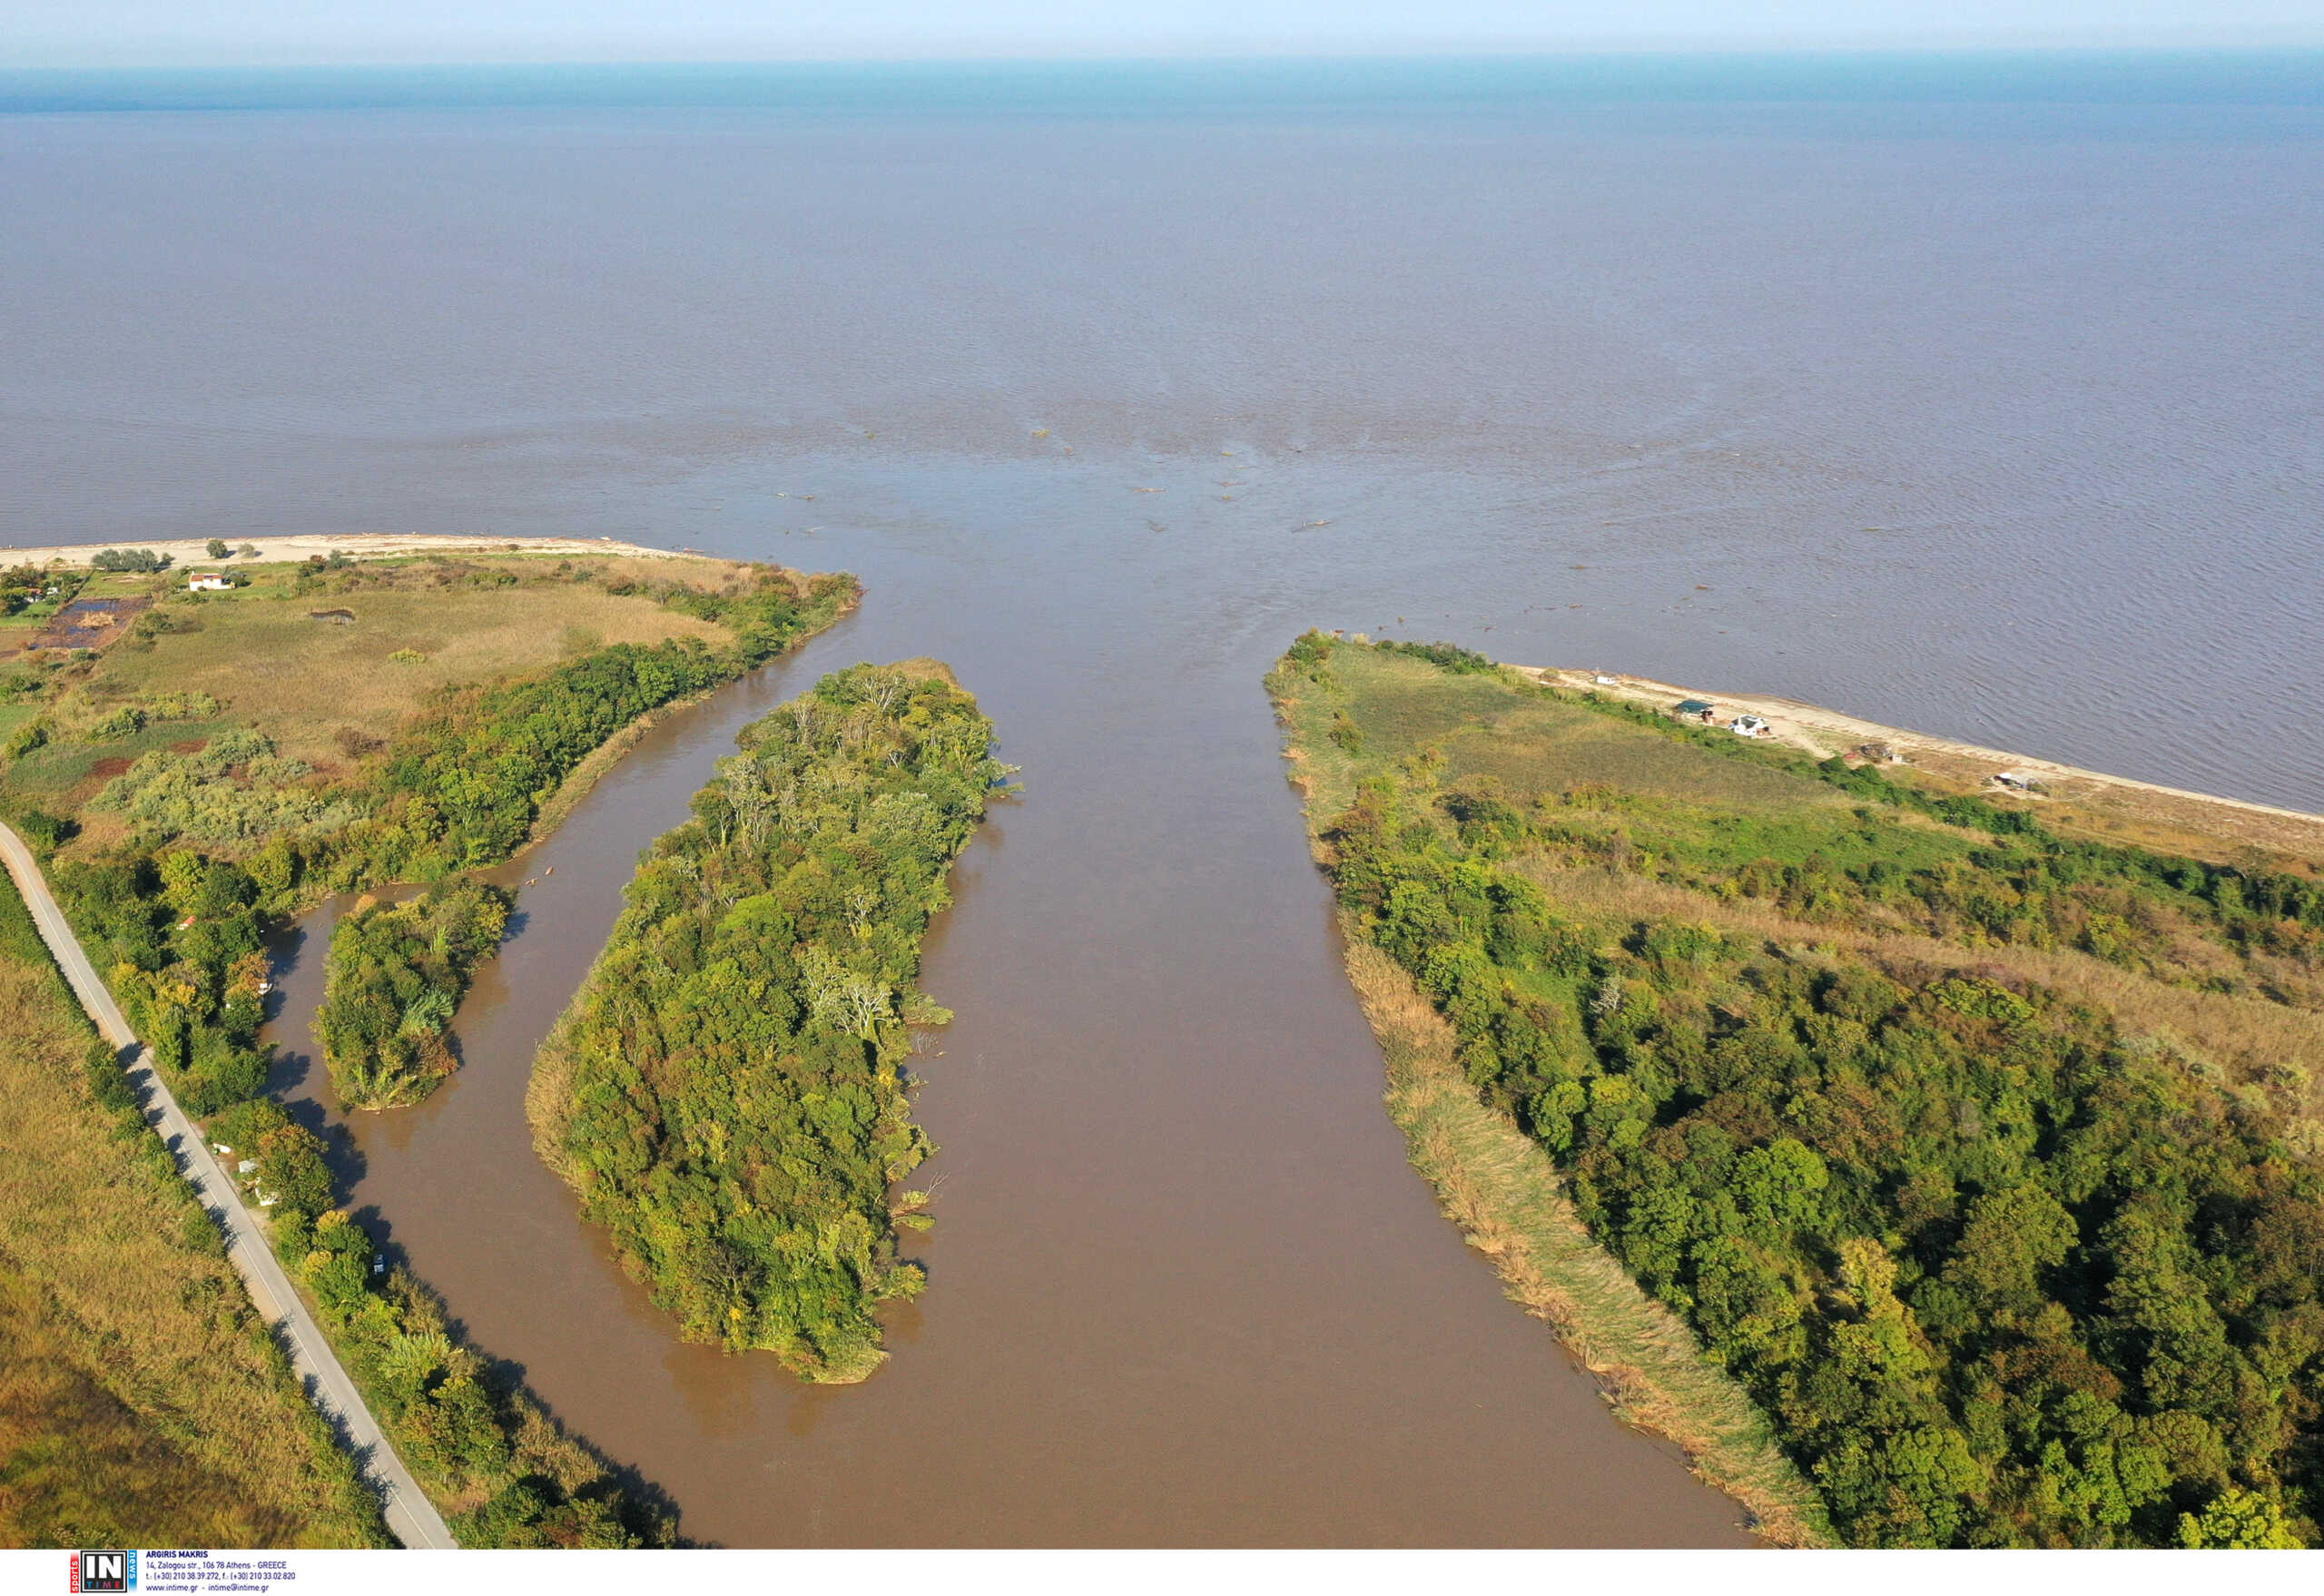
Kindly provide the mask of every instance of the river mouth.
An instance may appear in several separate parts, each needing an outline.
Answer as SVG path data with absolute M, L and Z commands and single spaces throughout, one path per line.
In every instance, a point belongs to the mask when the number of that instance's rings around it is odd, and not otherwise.
M 330 1108 L 309 1031 L 330 928 L 345 903 L 326 903 L 281 942 L 278 1085 L 304 1121 L 331 1128 L 351 1207 L 386 1236 L 482 1349 L 517 1366 L 560 1419 L 675 1499 L 690 1541 L 733 1545 L 1738 1543 L 1740 1510 L 1692 1479 L 1669 1448 L 1619 1426 L 1544 1326 L 1522 1315 L 1436 1211 L 1380 1106 L 1380 1056 L 1341 973 L 1326 893 L 1310 862 L 1256 672 L 1222 658 L 1204 705 L 1218 724 L 1173 747 L 1152 736 L 1154 689 L 1092 692 L 997 632 L 953 654 L 1028 783 L 1027 797 L 998 805 L 963 858 L 929 943 L 923 986 L 959 1018 L 921 1039 L 920 1116 L 941 1150 L 914 1185 L 935 1185 L 937 1228 L 910 1246 L 931 1271 L 928 1295 L 890 1315 L 890 1362 L 860 1388 L 804 1386 L 766 1358 L 683 1344 L 533 1153 L 522 1103 L 531 1055 L 604 944 L 640 849 L 677 822 L 741 726 L 839 665 L 925 651 L 940 587 L 889 588 L 802 652 L 658 724 L 548 839 L 493 874 L 519 893 L 511 938 L 477 980 L 455 1026 L 464 1068 L 418 1108 L 343 1118 Z
M 1380 1104 L 1381 1059 L 1346 983 L 1259 678 L 1295 635 L 1322 625 L 1802 699 L 1876 720 L 2192 789 L 2324 810 L 2324 743 L 2284 733 L 2285 709 L 2324 688 L 2311 529 L 2324 516 L 2314 412 L 2324 111 L 2225 98 L 1905 98 L 1770 105 L 1745 73 L 1731 103 L 1468 103 L 1455 80 L 1409 103 L 1235 101 L 1130 114 L 885 101 L 850 107 L 535 107 L 0 117 L 13 184 L 0 294 L 15 340 L 0 442 L 0 541 L 407 530 L 612 537 L 861 574 L 865 607 L 799 655 L 660 728 L 526 862 L 518 931 L 458 1017 L 466 1068 L 431 1101 L 357 1125 L 353 1194 L 470 1331 L 611 1457 L 672 1492 L 695 1540 L 753 1544 L 1689 1543 L 1738 1541 L 1733 1512 L 1661 1449 L 1625 1431 L 1433 1209 Z M 928 1295 L 895 1322 L 890 1363 L 860 1388 L 803 1389 L 763 1360 L 678 1345 L 532 1153 L 521 1100 L 532 1049 L 601 945 L 637 849 L 682 816 L 734 725 L 838 665 L 940 656 L 980 698 L 1027 784 L 964 854 L 923 982 L 959 1019 L 931 1047 L 918 1112 L 942 1150 Z M 301 947 L 275 1036 L 303 1052 L 322 935 Z

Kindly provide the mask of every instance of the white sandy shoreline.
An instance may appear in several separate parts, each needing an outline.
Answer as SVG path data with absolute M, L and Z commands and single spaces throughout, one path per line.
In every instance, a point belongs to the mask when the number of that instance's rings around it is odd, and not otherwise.
M 232 550 L 247 543 L 260 550 L 255 558 L 231 554 L 223 561 L 212 560 L 206 551 L 208 539 L 127 540 L 24 547 L 0 545 L 0 568 L 24 565 L 85 565 L 105 548 L 137 548 L 171 556 L 178 567 L 300 560 L 338 551 L 352 558 L 379 558 L 415 554 L 509 551 L 564 555 L 678 559 L 708 557 L 694 554 L 605 538 L 589 538 L 428 534 L 353 534 L 336 536 L 291 536 L 224 539 Z
M 2324 816 L 2273 805 L 2175 788 L 1863 720 L 1837 711 L 1782 697 L 1696 689 L 1627 675 L 1604 684 L 1594 671 L 1520 665 L 1515 668 L 1547 683 L 1575 692 L 1593 692 L 1667 710 L 1684 699 L 1698 698 L 1715 703 L 1722 714 L 1752 714 L 1771 721 L 1775 736 L 1825 759 L 1866 743 L 1886 743 L 1914 764 L 1936 765 L 1954 775 L 1980 781 L 2004 769 L 2039 778 L 2049 790 L 2064 798 L 2093 798 L 2104 793 L 2134 794 L 2177 811 L 2176 819 L 2202 815 L 2214 821 L 2237 813 L 2275 828 L 2269 834 L 2241 831 L 2245 840 L 2294 847 L 2314 858 L 2324 852 Z

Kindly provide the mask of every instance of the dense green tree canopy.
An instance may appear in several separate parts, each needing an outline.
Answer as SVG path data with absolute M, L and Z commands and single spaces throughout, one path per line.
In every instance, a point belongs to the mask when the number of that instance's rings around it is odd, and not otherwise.
M 818 1379 L 859 1379 L 881 1357 L 875 1305 L 918 1289 L 921 1272 L 896 1256 L 896 1222 L 918 1219 L 916 1196 L 891 1201 L 889 1189 L 928 1152 L 906 1098 L 907 1021 L 941 1016 L 913 987 L 928 920 L 949 901 L 945 878 L 1005 771 L 991 756 L 992 730 L 970 695 L 931 669 L 862 665 L 839 673 L 754 725 L 694 804 L 694 819 L 661 839 L 640 871 L 609 945 L 537 1065 L 532 1107 L 544 1155 L 580 1192 L 585 1207 L 691 1338 L 776 1352 L 789 1367 Z
M 496 953 L 509 914 L 510 897 L 497 889 L 473 882 L 437 888 L 409 902 L 366 907 L 347 915 L 334 931 L 329 954 L 325 994 L 314 1025 L 330 1075 L 344 1104 L 377 1109 L 419 1099 L 456 1066 L 448 1032 L 476 965 Z
M 1429 749 L 1388 759 L 1423 715 L 1359 697 L 1337 708 L 1374 758 L 1325 840 L 1341 903 L 1454 1025 L 1470 1081 L 1557 1157 L 1592 1231 L 1746 1383 L 1850 1542 L 1873 1545 L 2256 1545 L 2316 1542 L 2324 1493 L 2324 1177 L 2280 1100 L 2109 1011 L 1978 957 L 1978 943 L 2078 947 L 2188 990 L 2221 986 L 2236 956 L 2293 984 L 2324 918 L 2313 882 L 2064 840 L 1976 800 L 1940 800 L 1837 766 L 1809 773 L 1791 807 L 1703 802 L 1656 764 L 1660 790 L 1584 782 L 1519 795 Z M 1310 636 L 1284 665 L 1334 704 L 1333 661 L 1358 646 Z M 1788 941 L 1716 908 L 1755 901 L 1833 936 Z M 1875 802 L 1854 812 L 1814 799 L 1816 779 Z M 1625 924 L 1603 906 L 1644 882 L 1626 901 L 1659 908 Z

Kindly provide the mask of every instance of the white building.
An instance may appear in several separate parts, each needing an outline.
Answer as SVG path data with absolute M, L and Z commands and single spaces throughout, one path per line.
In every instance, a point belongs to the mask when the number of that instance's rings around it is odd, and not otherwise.
M 229 591 L 233 585 L 229 577 L 222 574 L 203 572 L 192 574 L 189 578 L 188 586 L 191 591 Z

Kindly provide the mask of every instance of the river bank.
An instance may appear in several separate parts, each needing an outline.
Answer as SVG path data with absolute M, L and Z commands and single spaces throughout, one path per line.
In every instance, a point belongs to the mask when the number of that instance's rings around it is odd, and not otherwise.
M 0 1207 L 0 1256 L 11 1277 L 26 1269 L 59 1295 L 59 1334 L 25 1335 L 38 1315 L 13 1300 L 0 1317 L 15 1362 L 5 1434 L 15 1446 L 41 1430 L 44 1405 L 57 1408 L 85 1467 L 54 1483 L 35 1466 L 10 1483 L 7 1527 L 22 1533 L 25 1511 L 56 1496 L 62 1522 L 44 1530 L 201 1527 L 205 1542 L 227 1545 L 369 1541 L 375 1514 L 404 1546 L 450 1549 L 456 1542 L 413 1480 L 271 1250 L 263 1219 L 244 1206 L 205 1136 L 190 1121 L 102 981 L 52 895 L 34 852 L 0 823 L 0 978 L 14 1016 L 5 1062 L 9 1115 L 0 1132 L 13 1177 Z M 104 1046 L 90 1059 L 85 1098 L 69 1066 L 82 1043 L 54 1010 L 69 992 Z M 94 1170 L 44 1176 L 46 1152 L 61 1139 L 102 1148 Z M 257 1317 L 202 1310 L 224 1296 L 203 1257 L 232 1266 Z M 94 1368 L 75 1376 L 72 1344 L 84 1337 L 103 1349 Z M 32 961 L 44 944 L 54 975 L 44 981 Z M 291 1412 L 310 1398 L 320 1423 Z M 65 1227 L 80 1245 L 58 1245 Z
M 1457 1056 L 1458 1036 L 1409 973 L 1375 946 L 1357 917 L 1344 907 L 1335 915 L 1346 974 L 1382 1049 L 1388 1085 L 1383 1102 L 1445 1216 L 1492 1266 L 1509 1298 L 1544 1324 L 1592 1376 L 1617 1417 L 1681 1448 L 1699 1477 L 1748 1508 L 1757 1531 L 1773 1545 L 1797 1547 L 1828 1545 L 1831 1533 L 1823 1509 L 1743 1390 L 1710 1360 L 1687 1325 L 1643 1290 L 1589 1232 L 1551 1157 L 1509 1119 L 1482 1102 Z M 1328 873 L 1338 858 L 1327 827 L 1355 796 L 1358 757 L 1345 722 L 1312 690 L 1320 685 L 1286 663 L 1268 676 L 1268 689 L 1285 730 L 1291 783 L 1301 793 L 1313 856 Z
M 2303 1268 L 2294 1237 L 2324 1194 L 2324 1106 L 2313 1090 L 2324 1002 L 2324 892 L 2311 872 L 2244 857 L 2229 865 L 2063 833 L 2053 803 L 1947 790 L 1876 756 L 1853 763 L 1731 731 L 1710 704 L 1647 703 L 1511 668 L 1452 645 L 1368 644 L 1308 632 L 1269 676 L 1349 941 L 1349 968 L 1390 1059 L 1390 1108 L 1452 1216 L 1529 1306 L 1559 1325 L 1632 1417 L 1681 1441 L 1716 1479 L 1722 1410 L 1759 1443 L 1841 1543 L 1863 1546 L 2283 1546 L 2318 1543 L 2324 1506 L 2301 1467 L 2316 1411 L 2312 1369 L 2289 1372 L 2262 1426 L 2214 1395 L 2261 1387 L 2254 1354 L 2312 1314 L 2313 1273 L 2275 1299 L 2251 1283 Z M 1640 1347 L 1696 1384 L 1636 1394 L 1611 1348 Z

